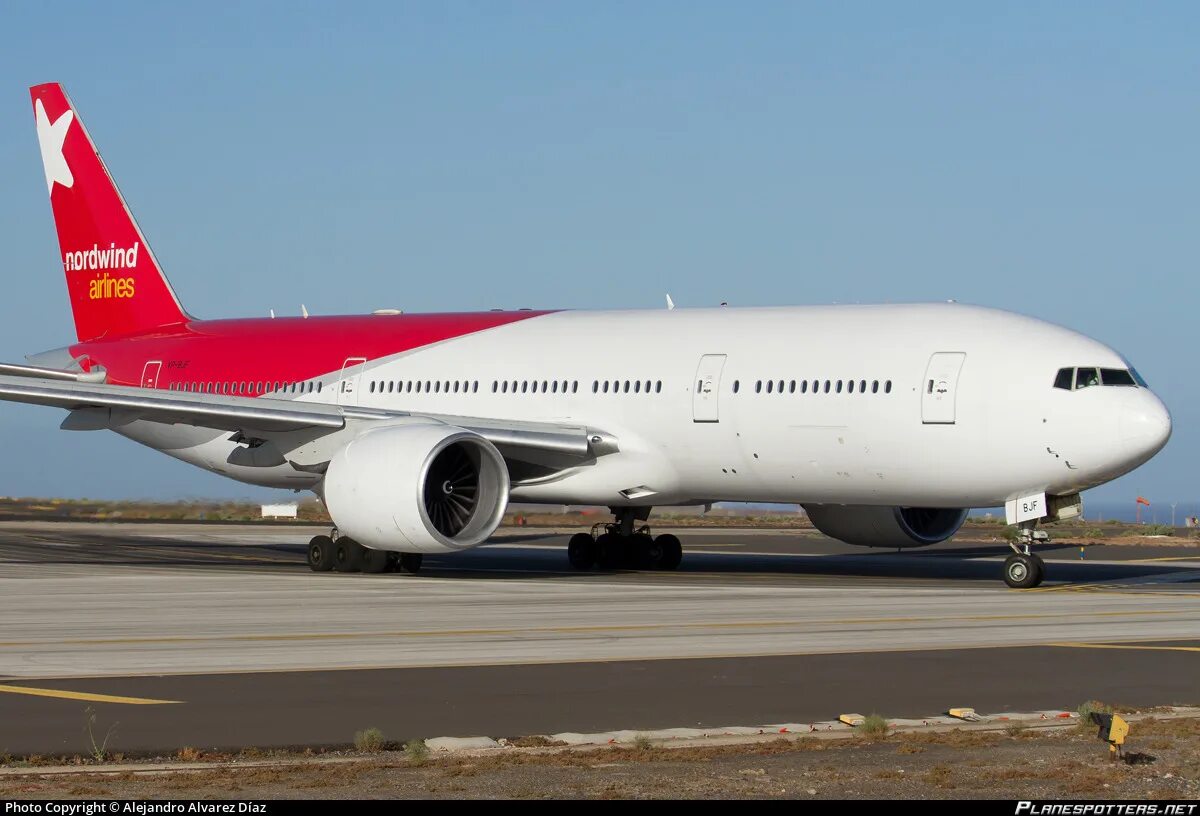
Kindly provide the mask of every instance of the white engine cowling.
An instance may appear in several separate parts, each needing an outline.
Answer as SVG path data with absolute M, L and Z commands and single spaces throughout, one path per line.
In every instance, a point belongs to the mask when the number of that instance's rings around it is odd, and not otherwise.
M 804 508 L 814 526 L 828 536 L 854 545 L 892 548 L 925 546 L 943 541 L 955 534 L 965 521 L 968 510 L 957 508 L 921 508 L 854 505 L 805 505 Z
M 325 504 L 339 532 L 370 548 L 412 553 L 445 553 L 470 548 L 485 542 L 499 525 L 508 503 L 510 484 L 505 461 L 492 443 L 475 433 L 453 426 L 429 424 L 396 426 L 365 432 L 336 452 L 326 471 L 323 489 Z

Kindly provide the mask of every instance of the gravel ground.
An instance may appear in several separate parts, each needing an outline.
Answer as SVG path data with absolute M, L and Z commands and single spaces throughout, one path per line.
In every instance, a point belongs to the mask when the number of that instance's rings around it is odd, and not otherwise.
M 1013 733 L 968 731 L 892 735 L 878 740 L 804 738 L 728 746 L 667 748 L 605 748 L 593 750 L 505 750 L 492 753 L 412 759 L 403 752 L 386 752 L 343 764 L 301 757 L 274 767 L 237 767 L 236 761 L 215 770 L 186 770 L 187 762 L 166 773 L 83 773 L 55 777 L 37 776 L 36 769 L 16 777 L 0 777 L 0 798 L 200 798 L 231 799 L 476 798 L 522 799 L 537 798 L 1023 798 L 1200 799 L 1200 719 L 1150 719 L 1133 725 L 1126 751 L 1142 761 L 1110 763 L 1107 750 L 1090 729 L 1032 729 Z

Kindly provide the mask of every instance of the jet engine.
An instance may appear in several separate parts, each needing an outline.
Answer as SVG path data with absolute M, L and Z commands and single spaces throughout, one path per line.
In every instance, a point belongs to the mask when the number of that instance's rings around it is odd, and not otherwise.
M 507 506 L 511 483 L 505 461 L 492 443 L 475 433 L 448 425 L 425 424 L 395 426 L 369 431 L 352 440 L 334 455 L 326 471 L 323 488 L 325 504 L 338 531 L 369 548 L 413 553 L 448 553 L 476 546 L 486 541 L 498 526 Z
M 943 541 L 955 534 L 964 522 L 968 513 L 968 509 L 944 508 L 890 507 L 858 505 L 804 505 L 805 509 L 814 526 L 826 535 L 847 543 L 861 546 L 894 548 L 925 546 Z

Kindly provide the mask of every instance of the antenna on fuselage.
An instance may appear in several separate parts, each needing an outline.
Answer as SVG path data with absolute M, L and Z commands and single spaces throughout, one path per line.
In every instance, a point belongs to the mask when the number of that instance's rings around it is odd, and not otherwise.
M 675 304 L 670 294 L 668 292 L 665 297 L 666 297 L 667 310 L 675 310 Z
M 309 316 L 308 310 L 304 304 L 301 304 L 301 310 L 303 318 L 308 318 Z
M 269 309 L 269 314 L 271 319 L 275 319 L 275 313 L 273 309 Z

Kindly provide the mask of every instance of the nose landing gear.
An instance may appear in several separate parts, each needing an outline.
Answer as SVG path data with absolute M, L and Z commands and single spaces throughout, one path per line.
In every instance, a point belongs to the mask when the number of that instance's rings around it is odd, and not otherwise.
M 1037 520 L 1018 523 L 1017 538 L 1009 543 L 1015 554 L 1010 556 L 1004 561 L 1004 581 L 1011 588 L 1032 588 L 1041 584 L 1045 575 L 1045 566 L 1043 561 L 1038 555 L 1031 553 L 1030 546 L 1034 541 L 1048 542 L 1049 538 L 1047 532 L 1036 529 Z
M 568 560 L 575 569 L 583 571 L 599 567 L 605 569 L 622 569 L 675 570 L 682 560 L 682 547 L 678 538 L 670 534 L 653 536 L 648 525 L 635 526 L 635 521 L 645 521 L 649 515 L 650 508 L 613 508 L 617 518 L 614 523 L 602 523 L 594 525 L 590 533 L 579 533 L 571 537 L 568 546 Z

